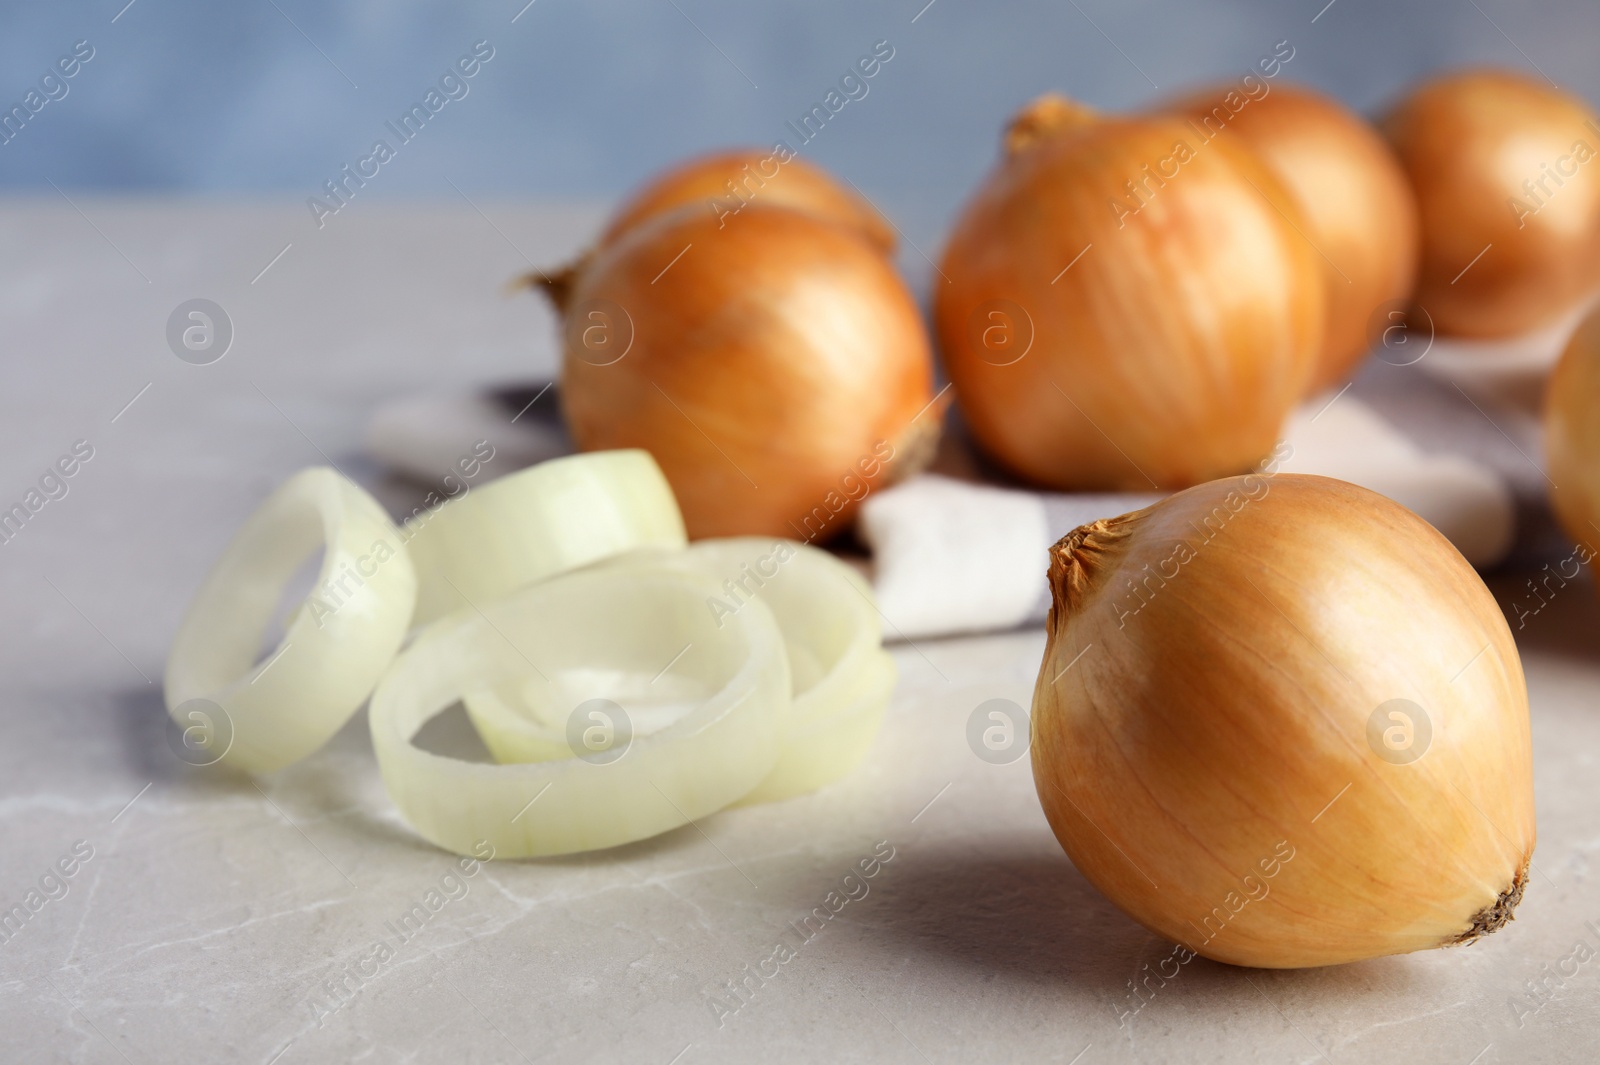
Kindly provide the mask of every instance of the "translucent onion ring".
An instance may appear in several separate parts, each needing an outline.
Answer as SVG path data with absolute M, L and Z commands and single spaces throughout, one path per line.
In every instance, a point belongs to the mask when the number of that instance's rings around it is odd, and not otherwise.
M 399 532 L 376 500 L 331 468 L 303 469 L 281 485 L 243 525 L 208 574 L 182 622 L 169 655 L 164 683 L 168 711 L 181 727 L 189 725 L 178 712 L 189 700 L 205 699 L 221 707 L 231 731 L 219 758 L 252 773 L 272 772 L 313 752 L 339 730 L 367 697 L 400 646 L 409 625 L 416 594 L 416 577 Z M 290 622 L 275 652 L 258 661 L 259 646 L 289 580 L 320 544 L 326 548 L 316 588 Z
M 632 559 L 628 566 L 592 568 L 552 578 L 475 609 L 463 610 L 431 626 L 397 659 L 372 696 L 369 717 L 377 759 L 391 799 L 421 835 L 446 850 L 468 855 L 481 839 L 491 843 L 498 857 L 537 857 L 604 848 L 647 838 L 719 810 L 749 792 L 771 773 L 788 727 L 791 680 L 782 638 L 768 609 L 755 603 L 718 627 L 704 603 L 719 590 L 710 577 Z M 469 691 L 592 669 L 668 673 L 702 683 L 707 695 L 681 716 L 652 734 L 636 735 L 618 759 L 602 765 L 576 757 L 526 764 L 498 765 L 463 761 L 422 750 L 411 741 L 423 724 Z
M 648 565 L 672 567 L 706 575 L 713 580 L 716 592 L 705 600 L 706 614 L 724 626 L 752 605 L 764 604 L 773 614 L 784 639 L 794 688 L 791 725 L 773 772 L 741 800 L 741 804 L 776 801 L 818 789 L 850 772 L 862 760 L 879 730 L 896 676 L 892 660 L 881 646 L 881 627 L 869 586 L 854 570 L 828 553 L 793 541 L 758 538 L 701 540 L 682 552 L 650 552 Z M 485 685 L 467 693 L 462 702 L 493 757 L 504 763 L 531 762 L 571 756 L 565 736 L 529 716 L 529 704 L 541 701 L 537 684 L 516 692 Z M 629 568 L 641 563 L 623 558 L 605 568 Z
M 551 460 L 491 482 L 405 523 L 407 542 L 420 580 L 414 623 L 420 626 L 470 604 L 485 604 L 529 583 L 614 555 L 642 547 L 682 547 L 686 541 L 683 520 L 670 486 L 653 458 L 642 449 L 584 453 Z

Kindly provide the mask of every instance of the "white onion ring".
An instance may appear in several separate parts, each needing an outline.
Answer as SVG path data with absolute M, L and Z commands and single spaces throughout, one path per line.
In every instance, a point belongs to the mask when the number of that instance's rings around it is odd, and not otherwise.
M 253 773 L 271 772 L 312 753 L 341 728 L 372 690 L 404 639 L 415 603 L 416 577 L 400 533 L 374 498 L 331 468 L 303 469 L 281 485 L 244 524 L 215 563 L 185 615 L 169 654 L 164 683 L 168 711 L 181 728 L 189 725 L 178 710 L 192 699 L 209 700 L 224 712 L 231 740 L 216 757 Z M 316 589 L 293 619 L 274 653 L 257 662 L 261 640 L 289 579 L 320 544 L 326 547 Z
M 630 559 L 628 564 L 570 573 L 528 586 L 502 599 L 451 615 L 426 629 L 395 662 L 372 695 L 369 716 L 376 755 L 390 796 L 419 834 L 444 849 L 467 855 L 479 840 L 487 840 L 500 857 L 533 857 L 599 849 L 653 836 L 720 809 L 746 794 L 772 771 L 789 724 L 790 676 L 781 636 L 769 611 L 756 603 L 718 627 L 704 604 L 717 585 L 701 574 Z M 619 759 L 603 765 L 572 756 L 529 764 L 483 764 L 449 758 L 420 749 L 411 741 L 423 724 L 471 690 L 526 685 L 543 676 L 558 686 L 585 672 L 631 675 L 665 671 L 698 681 L 706 694 L 683 714 L 652 733 L 637 735 Z M 556 737 L 565 732 L 558 721 L 545 730 Z
M 771 774 L 740 800 L 742 804 L 775 801 L 812 791 L 845 775 L 859 763 L 879 731 L 896 676 L 892 660 L 881 646 L 881 627 L 869 588 L 854 570 L 828 553 L 796 542 L 752 537 L 698 541 L 682 552 L 649 552 L 647 564 L 691 571 L 711 578 L 714 590 L 703 609 L 724 627 L 745 610 L 764 604 L 773 613 L 784 640 L 793 683 L 792 724 Z M 564 734 L 536 720 L 569 710 L 579 694 L 536 683 L 508 688 L 486 685 L 466 693 L 463 701 L 476 729 L 495 758 L 502 763 L 542 761 L 572 756 Z M 634 557 L 607 564 L 606 569 L 630 569 L 645 563 Z
M 406 523 L 407 544 L 418 572 L 419 586 L 414 623 L 420 626 L 468 605 L 484 605 L 524 585 L 627 551 L 644 547 L 682 547 L 686 541 L 682 517 L 671 489 L 655 460 L 643 450 L 616 450 L 573 455 L 551 460 L 493 481 Z

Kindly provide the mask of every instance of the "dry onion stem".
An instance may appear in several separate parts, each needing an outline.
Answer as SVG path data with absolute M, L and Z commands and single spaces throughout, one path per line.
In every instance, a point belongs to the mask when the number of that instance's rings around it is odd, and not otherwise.
M 1011 470 L 1037 483 L 1064 489 L 1179 488 L 1246 469 L 1272 446 L 1285 416 L 1306 389 L 1321 342 L 1324 302 L 1321 260 L 1297 229 L 1295 205 L 1262 162 L 1224 135 L 1202 142 L 1188 123 L 1174 117 L 1103 118 L 1058 97 L 1045 97 L 1014 120 L 1003 161 L 963 212 L 942 259 L 948 284 L 936 285 L 936 323 L 947 366 L 966 420 L 979 443 Z
M 1283 967 L 1324 965 L 1469 941 L 1508 922 L 1526 881 L 1535 835 L 1529 724 L 1523 673 L 1507 623 L 1479 577 L 1438 532 L 1395 503 L 1342 481 L 1284 474 L 1235 478 L 1199 486 L 1137 513 L 1079 528 L 1052 549 L 1050 636 L 1034 699 L 1033 767 L 1040 798 L 1053 829 L 1078 869 L 1139 923 L 1212 959 L 1243 965 Z

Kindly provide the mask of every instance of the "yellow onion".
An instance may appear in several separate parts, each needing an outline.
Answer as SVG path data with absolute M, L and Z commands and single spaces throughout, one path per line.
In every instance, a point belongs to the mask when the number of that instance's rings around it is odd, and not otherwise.
M 1267 164 L 1299 207 L 1307 238 L 1321 254 L 1327 309 L 1322 352 L 1309 390 L 1315 392 L 1343 381 L 1370 349 L 1373 313 L 1410 297 L 1417 270 L 1419 231 L 1416 206 L 1407 178 L 1386 143 L 1364 120 L 1332 99 L 1298 86 L 1276 85 L 1265 95 L 1250 99 L 1225 86 L 1192 95 L 1172 107 L 1208 136 L 1231 130 Z
M 581 450 L 644 448 L 654 456 L 674 489 L 691 538 L 753 534 L 822 540 L 847 527 L 861 497 L 926 463 L 937 440 L 940 411 L 934 401 L 929 343 L 914 301 L 886 258 L 856 232 L 787 208 L 753 204 L 724 228 L 708 211 L 688 206 L 636 228 L 578 268 L 567 298 L 562 402 L 569 430 Z
M 776 150 L 740 149 L 709 154 L 688 160 L 652 178 L 617 210 L 599 240 L 599 246 L 609 245 L 642 222 L 693 203 L 723 225 L 731 224 L 745 206 L 757 203 L 799 210 L 856 230 L 887 255 L 896 247 L 895 231 L 862 196 L 841 186 L 826 172 L 784 148 Z
M 1062 490 L 1178 488 L 1244 470 L 1269 451 L 1286 415 L 1303 393 L 1317 356 L 1323 325 L 1322 260 L 1299 232 L 1294 203 L 1261 161 L 1225 136 L 1203 142 L 1189 123 L 1174 117 L 1100 118 L 1057 97 L 1046 97 L 1018 117 L 1007 139 L 1006 156 L 963 213 L 944 254 L 942 270 L 949 283 L 936 286 L 936 323 L 948 370 L 966 419 L 978 443 L 1015 473 Z
M 1579 544 L 1581 562 L 1588 562 L 1600 547 L 1600 312 L 1587 318 L 1572 337 L 1548 383 L 1545 398 L 1545 426 L 1548 473 L 1553 486 L 1550 493 L 1552 507 L 1565 532 Z
M 1076 867 L 1134 920 L 1197 953 L 1234 964 L 1268 967 L 1315 966 L 1472 941 L 1510 921 L 1528 876 L 1535 835 L 1529 719 L 1523 673 L 1508 625 L 1478 575 L 1432 527 L 1391 500 L 1344 482 L 1311 476 L 1254 474 L 1198 486 L 1138 512 L 1079 528 L 1052 548 L 1049 638 L 1034 698 L 1032 758 L 1038 793 L 1052 828 Z
M 1555 88 L 1513 72 L 1463 71 L 1435 79 L 1414 90 L 1387 119 L 1384 127 L 1416 192 L 1422 227 L 1422 258 L 1416 298 L 1442 332 L 1477 337 L 1510 337 L 1553 323 L 1590 296 L 1600 282 L 1600 120 L 1584 102 Z

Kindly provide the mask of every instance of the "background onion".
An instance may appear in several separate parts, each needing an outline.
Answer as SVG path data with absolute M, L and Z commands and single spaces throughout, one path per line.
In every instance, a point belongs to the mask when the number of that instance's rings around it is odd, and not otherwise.
M 917 307 L 887 259 L 858 233 L 800 212 L 755 203 L 724 228 L 701 207 L 685 207 L 633 230 L 578 271 L 568 307 L 562 400 L 572 437 L 583 450 L 641 447 L 654 454 L 679 500 L 691 538 L 756 534 L 823 540 L 848 526 L 857 502 L 873 488 L 913 471 L 931 457 L 940 420 L 932 389 L 931 353 Z
M 1586 548 L 1591 559 L 1600 547 L 1600 313 L 1587 318 L 1570 341 L 1548 383 L 1545 404 L 1546 447 L 1552 506 L 1566 533 Z
M 714 218 L 723 218 L 723 211 L 739 211 L 741 201 L 800 210 L 855 230 L 886 254 L 893 252 L 897 240 L 893 229 L 863 197 L 845 188 L 822 169 L 792 154 L 786 163 L 775 152 L 756 149 L 739 149 L 696 157 L 659 174 L 638 190 L 618 209 L 598 242 L 604 247 L 641 223 L 692 203 Z M 737 213 L 724 219 L 730 223 Z
M 1550 324 L 1592 294 L 1600 280 L 1600 119 L 1581 101 L 1553 87 L 1512 72 L 1467 71 L 1442 76 L 1414 90 L 1386 120 L 1385 129 L 1417 194 L 1422 224 L 1422 255 L 1417 300 L 1442 332 L 1495 338 L 1516 335 Z
M 1004 464 L 1029 480 L 1061 489 L 1173 488 L 1245 470 L 1269 450 L 1289 410 L 1304 392 L 1320 345 L 1324 302 L 1320 260 L 1291 221 L 1297 210 L 1263 163 L 1225 137 L 1201 144 L 1189 124 L 1174 117 L 1095 118 L 1084 109 L 1048 97 L 1018 117 L 1008 154 L 965 209 L 944 253 L 942 271 L 949 283 L 936 286 L 936 322 L 946 365 L 976 441 Z M 1145 181 L 1144 206 L 1135 213 L 1128 183 Z
M 1308 391 L 1315 392 L 1343 381 L 1371 348 L 1371 316 L 1384 304 L 1409 298 L 1415 281 L 1419 248 L 1419 222 L 1411 187 L 1388 145 L 1366 122 L 1336 101 L 1302 87 L 1274 83 L 1265 97 L 1246 99 L 1236 112 L 1222 103 L 1233 88 L 1226 86 L 1196 93 L 1174 104 L 1172 110 L 1203 129 L 1232 131 L 1267 164 L 1299 207 L 1308 239 L 1322 256 L 1327 312 L 1322 351 Z

